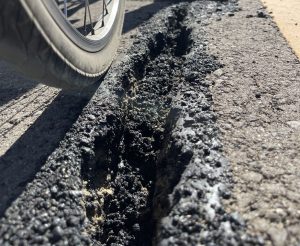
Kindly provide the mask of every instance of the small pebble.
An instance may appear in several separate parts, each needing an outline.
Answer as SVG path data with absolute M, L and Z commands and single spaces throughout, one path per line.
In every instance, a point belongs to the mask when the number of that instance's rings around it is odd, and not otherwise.
M 258 10 L 257 13 L 257 17 L 262 18 L 267 18 L 267 16 L 265 12 L 261 10 Z
M 287 123 L 291 128 L 296 129 L 300 129 L 300 121 L 288 121 Z
M 52 232 L 53 234 L 53 239 L 54 241 L 58 241 L 62 238 L 63 234 L 63 231 L 61 227 L 60 226 L 56 226 L 53 230 Z

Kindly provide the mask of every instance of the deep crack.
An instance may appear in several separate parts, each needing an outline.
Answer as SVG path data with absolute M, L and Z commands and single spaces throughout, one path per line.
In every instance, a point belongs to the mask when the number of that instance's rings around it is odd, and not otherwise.
M 184 78 L 182 76 L 182 67 L 184 56 L 188 52 L 191 41 L 189 37 L 190 31 L 183 23 L 186 13 L 186 4 L 173 9 L 173 14 L 168 17 L 167 30 L 156 34 L 154 39 L 148 44 L 149 56 L 138 54 L 133 67 L 123 78 L 123 85 L 126 92 L 122 102 L 122 113 L 121 122 L 112 116 L 111 123 L 115 125 L 106 135 L 97 139 L 95 153 L 91 153 L 92 159 L 83 171 L 82 176 L 86 181 L 85 200 L 87 215 L 91 224 L 89 230 L 94 240 L 103 244 L 119 243 L 129 245 L 151 245 L 156 221 L 153 217 L 153 195 L 156 188 L 157 170 L 157 165 L 160 160 L 160 156 L 164 151 L 164 139 L 171 127 L 170 122 L 173 115 L 170 111 L 171 99 L 176 93 L 177 88 Z
M 215 13 L 222 15 L 227 10 L 235 10 L 235 0 L 213 2 L 209 1 L 194 1 L 187 4 L 178 4 L 164 10 L 157 14 L 152 21 L 147 23 L 135 39 L 135 43 L 121 63 L 113 65 L 97 92 L 59 146 L 49 158 L 34 179 L 1 218 L 0 237 L 2 244 L 34 245 L 38 244 L 77 245 L 191 245 L 261 245 L 245 232 L 246 225 L 237 214 L 231 214 L 225 211 L 222 200 L 230 197 L 229 187 L 231 183 L 229 165 L 222 155 L 222 146 L 219 141 L 215 115 L 212 110 L 213 101 L 210 89 L 211 81 L 207 80 L 206 75 L 219 68 L 215 58 L 209 55 L 203 25 L 207 25 Z
M 211 109 L 212 103 L 212 96 L 209 89 L 210 82 L 205 79 L 207 74 L 220 67 L 214 58 L 207 55 L 205 46 L 187 25 L 192 20 L 187 11 L 189 4 L 180 4 L 172 8 L 165 23 L 165 28 L 153 35 L 147 42 L 147 49 L 131 56 L 132 66 L 122 76 L 123 94 L 121 91 L 120 110 L 109 114 L 103 127 L 108 129 L 95 139 L 95 151 L 88 154 L 86 159 L 88 164 L 84 164 L 82 176 L 85 181 L 85 201 L 86 213 L 89 220 L 88 232 L 95 242 L 104 245 L 116 244 L 125 245 L 145 245 L 204 244 L 215 242 L 222 244 L 253 239 L 246 237 L 241 240 L 239 230 L 244 227 L 244 222 L 235 215 L 227 214 L 223 208 L 221 198 L 229 198 L 228 184 L 230 177 L 228 173 L 228 164 L 221 154 L 221 144 L 217 138 L 218 130 L 215 125 L 216 118 Z M 200 64 L 194 63 L 194 57 L 201 62 Z M 236 235 L 231 234 L 234 229 Z

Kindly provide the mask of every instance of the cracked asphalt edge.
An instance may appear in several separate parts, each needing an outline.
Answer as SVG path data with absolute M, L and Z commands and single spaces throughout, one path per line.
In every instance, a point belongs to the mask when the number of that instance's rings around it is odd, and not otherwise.
M 13 202 L 0 222 L 0 243 L 5 246 L 12 243 L 51 244 L 75 244 L 88 245 L 94 243 L 86 230 L 89 223 L 86 216 L 86 208 L 84 202 L 84 185 L 82 181 L 82 165 L 88 161 L 84 159 L 88 151 L 95 149 L 95 139 L 100 136 L 112 132 L 112 128 L 118 127 L 118 119 L 122 114 L 121 104 L 125 94 L 122 82 L 125 76 L 139 60 L 139 56 L 147 56 L 149 52 L 149 42 L 156 42 L 154 33 L 167 33 L 166 23 L 168 18 L 172 13 L 172 8 L 189 8 L 189 14 L 186 20 L 188 26 L 199 24 L 191 33 L 194 43 L 184 63 L 183 74 L 186 81 L 180 87 L 172 102 L 170 113 L 176 112 L 176 120 L 175 125 L 170 134 L 170 143 L 165 147 L 171 149 L 167 153 L 172 154 L 172 145 L 181 163 L 181 156 L 190 156 L 189 161 L 185 165 L 182 175 L 171 194 L 164 194 L 168 197 L 169 207 L 158 225 L 155 238 L 156 243 L 162 245 L 171 245 L 175 243 L 182 243 L 186 245 L 197 243 L 222 245 L 237 244 L 260 244 L 259 240 L 252 238 L 245 234 L 245 223 L 235 214 L 226 214 L 221 200 L 230 196 L 230 174 L 228 162 L 222 157 L 221 145 L 218 139 L 218 130 L 215 125 L 215 115 L 210 109 L 213 102 L 209 90 L 209 82 L 204 79 L 204 75 L 217 69 L 218 64 L 215 58 L 207 56 L 205 43 L 201 42 L 201 26 L 211 5 L 217 4 L 224 7 L 224 12 L 228 8 L 235 8 L 234 2 L 224 3 L 206 2 L 194 2 L 189 5 L 184 4 L 170 7 L 156 15 L 149 23 L 143 26 L 141 34 L 137 36 L 137 41 L 129 51 L 125 61 L 117 64 L 112 68 L 94 96 L 59 147 L 49 158 L 43 167 L 19 198 Z
M 222 145 L 219 139 L 219 131 L 216 125 L 216 115 L 211 109 L 213 104 L 212 95 L 209 88 L 212 82 L 206 79 L 204 75 L 220 68 L 216 57 L 209 56 L 208 49 L 204 40 L 205 34 L 201 28 L 195 26 L 206 24 L 211 13 L 231 12 L 240 11 L 236 1 L 231 1 L 227 3 L 213 2 L 206 2 L 194 1 L 189 7 L 187 23 L 195 23 L 191 35 L 194 43 L 183 65 L 185 81 L 172 103 L 172 109 L 179 111 L 179 116 L 171 135 L 170 145 L 178 146 L 174 152 L 170 151 L 170 158 L 174 159 L 174 155 L 178 157 L 187 153 L 193 157 L 186 166 L 177 185 L 169 196 L 171 210 L 162 220 L 158 231 L 159 239 L 159 245 L 194 245 L 198 244 L 211 245 L 258 245 L 263 244 L 262 238 L 249 236 L 245 232 L 246 224 L 237 213 L 226 213 L 221 200 L 230 198 L 232 185 L 230 165 L 222 153 Z

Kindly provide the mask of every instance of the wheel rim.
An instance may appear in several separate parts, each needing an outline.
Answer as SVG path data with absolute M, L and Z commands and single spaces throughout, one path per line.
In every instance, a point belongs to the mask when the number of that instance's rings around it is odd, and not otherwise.
M 75 44 L 84 49 L 91 52 L 96 52 L 104 48 L 110 40 L 112 31 L 117 23 L 120 9 L 120 0 L 43 0 L 44 4 L 56 22 L 67 35 Z

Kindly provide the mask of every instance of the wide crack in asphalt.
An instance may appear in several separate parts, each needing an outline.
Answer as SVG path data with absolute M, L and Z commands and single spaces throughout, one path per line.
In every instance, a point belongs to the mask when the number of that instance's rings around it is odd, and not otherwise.
M 163 30 L 156 33 L 147 42 L 147 48 L 145 52 L 132 57 L 132 66 L 122 77 L 123 93 L 119 114 L 110 115 L 107 121 L 110 125 L 106 133 L 96 138 L 94 156 L 92 164 L 83 164 L 82 176 L 85 181 L 85 208 L 90 222 L 87 231 L 92 237 L 94 241 L 104 245 L 118 244 L 123 245 L 163 245 L 208 243 L 217 242 L 221 245 L 234 243 L 240 241 L 251 242 L 255 239 L 246 236 L 242 239 L 239 233 L 244 227 L 244 222 L 236 215 L 227 214 L 222 206 L 221 198 L 229 198 L 228 185 L 230 181 L 227 162 L 220 153 L 221 145 L 217 139 L 218 130 L 215 125 L 215 116 L 211 110 L 212 98 L 209 88 L 209 81 L 205 81 L 205 75 L 220 67 L 214 58 L 207 55 L 199 33 L 193 33 L 187 24 L 193 19 L 189 4 L 180 4 L 171 8 L 165 21 Z M 194 60 L 201 61 L 198 65 Z
M 158 184 L 157 178 L 161 176 L 158 166 L 165 154 L 164 142 L 170 130 L 170 122 L 174 122 L 174 112 L 170 112 L 172 98 L 175 94 L 178 86 L 185 79 L 182 74 L 184 56 L 189 52 L 189 48 L 192 42 L 189 35 L 191 31 L 182 23 L 188 12 L 185 8 L 175 8 L 167 21 L 167 32 L 155 34 L 154 40 L 148 44 L 149 54 L 142 56 L 135 61 L 133 68 L 123 78 L 123 83 L 126 93 L 123 99 L 121 120 L 111 119 L 112 121 L 117 120 L 119 127 L 96 140 L 95 161 L 92 165 L 86 165 L 82 173 L 86 186 L 86 211 L 91 224 L 88 230 L 96 241 L 106 244 L 117 243 L 129 245 L 151 245 L 156 220 L 152 219 L 153 213 L 158 214 L 152 209 L 161 203 L 159 196 L 153 197 Z M 169 175 L 177 176 L 181 174 L 180 170 L 174 170 Z M 169 185 L 165 187 L 172 190 Z M 188 154 L 185 158 L 191 158 Z
M 230 197 L 230 172 L 228 163 L 222 156 L 222 146 L 219 142 L 215 116 L 211 108 L 213 103 L 209 88 L 211 84 L 205 76 L 220 67 L 215 58 L 207 54 L 207 48 L 201 26 L 208 20 L 214 10 L 218 14 L 237 7 L 233 1 L 197 1 L 190 3 L 176 4 L 158 13 L 149 23 L 145 24 L 124 61 L 114 65 L 75 124 L 32 181 L 18 198 L 7 210 L 4 217 L 0 219 L 0 244 L 35 245 L 35 244 L 76 245 L 242 245 L 259 243 L 245 233 L 245 224 L 237 214 L 228 214 L 223 207 L 222 200 Z

